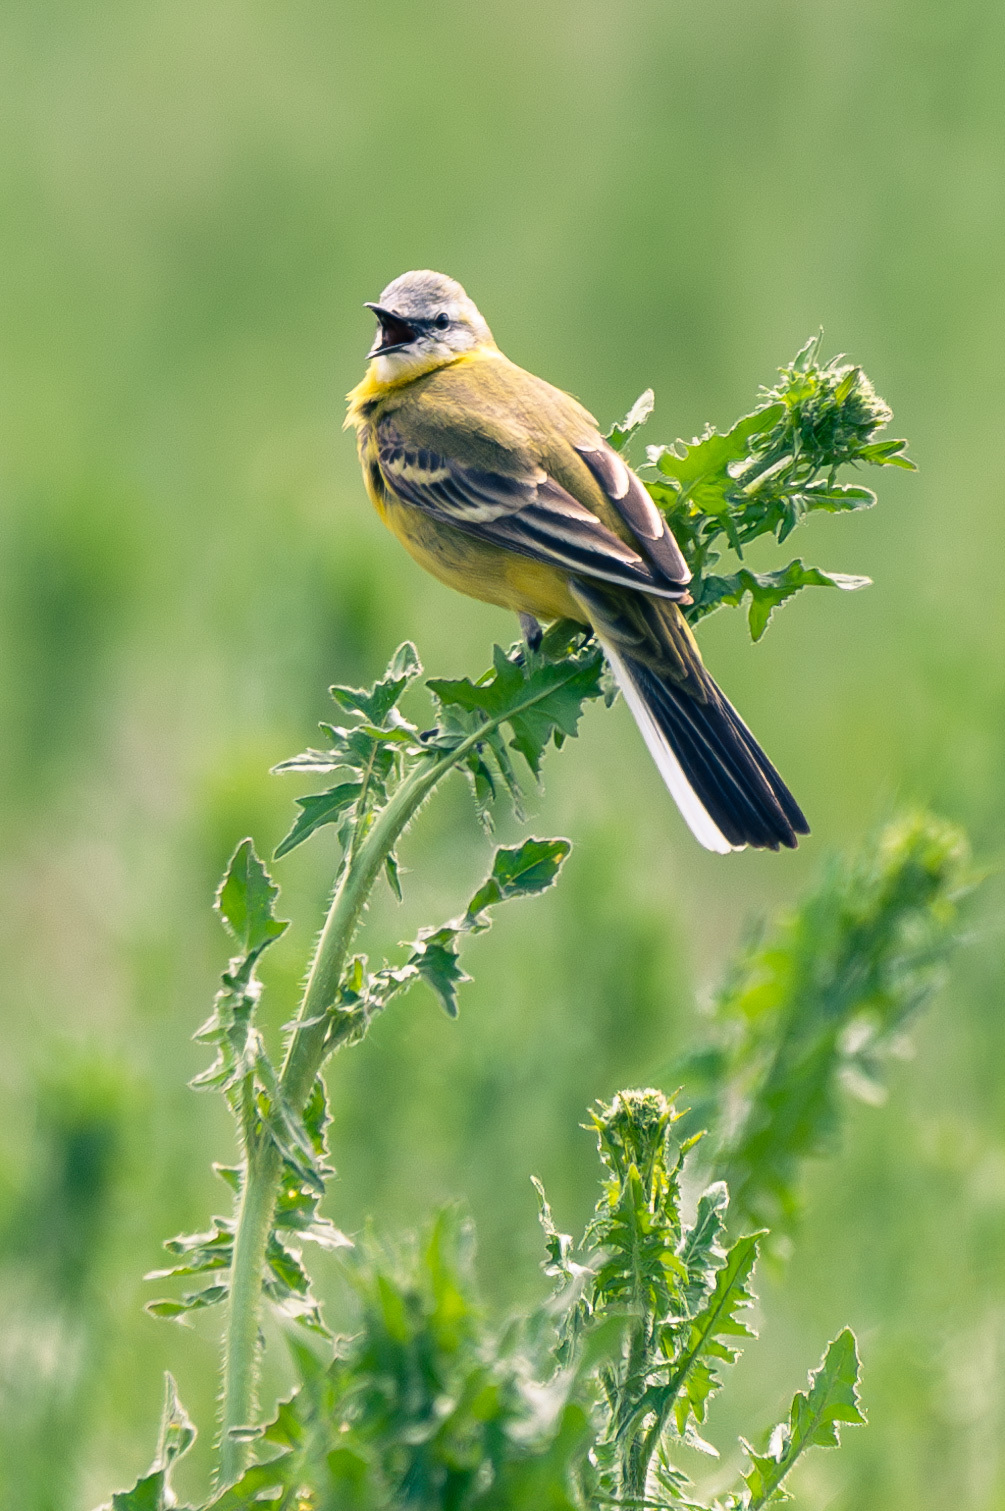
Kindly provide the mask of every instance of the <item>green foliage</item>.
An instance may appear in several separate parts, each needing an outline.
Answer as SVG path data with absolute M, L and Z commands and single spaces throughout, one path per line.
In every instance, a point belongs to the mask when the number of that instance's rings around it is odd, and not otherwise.
M 655 402 L 653 389 L 646 389 L 634 403 L 623 420 L 612 428 L 606 437 L 615 450 L 623 451 L 634 434 L 649 418 L 653 410 Z
M 604 677 L 604 659 L 582 630 L 561 620 L 546 633 L 538 652 L 519 645 L 506 654 L 497 646 L 494 650 L 492 671 L 478 679 L 434 680 L 428 684 L 437 702 L 439 723 L 428 739 L 434 749 L 455 752 L 483 728 L 486 732 L 468 759 L 468 772 L 481 818 L 488 822 L 488 801 L 495 795 L 497 779 L 509 794 L 518 817 L 522 817 L 521 788 L 508 751 L 517 750 L 537 779 L 545 750 L 552 739 L 559 748 L 565 739 L 576 735 L 584 701 L 610 696 Z M 510 730 L 509 742 L 505 741 L 504 728 Z
M 469 979 L 459 965 L 459 941 L 465 934 L 484 932 L 492 923 L 485 910 L 507 899 L 535 895 L 552 885 L 572 847 L 565 839 L 527 840 L 517 847 L 496 849 L 491 874 L 475 893 L 464 914 L 441 925 L 421 929 L 403 966 L 386 966 L 368 976 L 365 957 L 357 957 L 349 965 L 332 1020 L 332 1033 L 339 1038 L 354 1035 L 397 994 L 421 978 L 432 989 L 449 1017 L 457 1016 L 457 986 Z
M 185 1321 L 191 1313 L 226 1302 L 236 1307 L 240 1236 L 248 1182 L 276 1181 L 255 1286 L 287 1318 L 324 1337 L 328 1334 L 297 1244 L 306 1238 L 332 1250 L 350 1243 L 318 1210 L 331 1169 L 326 1162 L 327 1103 L 318 1070 L 329 1053 L 364 1036 L 374 1015 L 417 979 L 426 981 L 451 1017 L 457 1013 L 457 988 L 466 977 L 459 963 L 460 939 L 490 927 L 489 910 L 502 901 L 534 895 L 552 885 L 571 847 L 565 839 L 528 839 L 518 846 L 497 848 L 489 875 L 459 917 L 420 931 L 404 963 L 368 972 L 365 955 L 346 959 L 346 947 L 375 877 L 382 870 L 400 896 L 393 842 L 436 781 L 456 765 L 466 766 L 482 810 L 494 795 L 493 766 L 516 799 L 520 791 L 504 742 L 504 729 L 537 776 L 546 745 L 575 734 L 585 698 L 602 696 L 602 658 L 567 626 L 551 632 L 537 652 L 517 646 L 507 655 L 497 648 L 493 670 L 478 682 L 432 683 L 440 724 L 423 736 L 398 710 L 398 700 L 422 668 L 412 645 L 398 647 L 385 675 L 369 689 L 333 687 L 335 703 L 358 721 L 351 727 L 324 726 L 331 742 L 327 751 L 308 751 L 279 769 L 322 771 L 351 769 L 357 779 L 300 801 L 301 815 L 279 852 L 288 851 L 323 824 L 337 821 L 343 851 L 340 872 L 350 920 L 319 1011 L 312 1009 L 310 984 L 300 1016 L 290 1026 L 285 1065 L 276 1070 L 254 1018 L 262 987 L 255 970 L 261 954 L 287 927 L 273 915 L 278 891 L 247 839 L 237 849 L 217 895 L 218 912 L 242 953 L 230 961 L 209 1019 L 195 1037 L 216 1047 L 216 1060 L 192 1085 L 221 1090 L 238 1122 L 244 1159 L 239 1166 L 217 1167 L 236 1199 L 235 1217 L 214 1217 L 208 1231 L 171 1238 L 165 1246 L 178 1262 L 147 1278 L 200 1278 L 200 1287 L 149 1303 L 148 1311 L 163 1319 Z M 298 1053 L 308 1044 L 310 1092 L 302 1108 L 295 1092 Z M 251 1354 L 240 1363 L 241 1392 L 246 1398 L 255 1360 Z M 398 809 L 388 840 L 368 841 L 379 819 L 388 824 Z M 246 1405 L 229 1425 L 225 1441 L 236 1442 L 232 1429 L 244 1425 Z M 317 960 L 324 962 L 324 935 Z M 377 844 L 376 865 L 368 854 Z
M 807 567 L 797 557 L 785 567 L 769 573 L 756 573 L 744 567 L 728 575 L 709 575 L 703 578 L 700 589 L 700 613 L 690 614 L 693 620 L 723 605 L 739 606 L 749 592 L 748 623 L 752 641 L 757 642 L 765 631 L 775 608 L 806 586 L 830 586 L 849 591 L 870 585 L 870 578 L 823 571 L 815 567 Z
M 218 892 L 216 906 L 226 927 L 244 952 L 230 961 L 210 1017 L 194 1037 L 216 1047 L 217 1060 L 191 1083 L 198 1089 L 217 1089 L 224 1093 L 239 1123 L 245 1149 L 265 1138 L 275 1144 L 283 1158 L 275 1218 L 265 1258 L 264 1287 L 267 1295 L 288 1316 L 316 1331 L 325 1331 L 298 1251 L 284 1239 L 288 1232 L 332 1249 L 349 1243 L 317 1210 L 330 1169 L 325 1163 L 324 1132 L 328 1111 L 323 1083 L 317 1078 L 303 1113 L 290 1105 L 253 1018 L 262 990 L 255 968 L 262 953 L 288 926 L 273 915 L 278 890 L 255 853 L 251 840 L 244 840 L 237 849 Z M 146 1306 L 152 1316 L 183 1322 L 190 1313 L 223 1303 L 229 1296 L 236 1224 L 234 1218 L 214 1217 L 209 1231 L 167 1239 L 165 1247 L 180 1262 L 149 1273 L 148 1279 L 208 1277 L 209 1283 L 178 1298 L 157 1299 Z M 244 1177 L 241 1167 L 216 1167 L 219 1173 L 239 1198 Z
M 834 1147 L 842 1088 L 870 1103 L 882 1099 L 884 1063 L 902 1047 L 905 1029 L 944 978 L 946 961 L 957 941 L 960 904 L 974 883 L 965 838 L 957 828 L 925 813 L 914 813 L 885 826 L 852 860 L 831 861 L 819 886 L 789 915 L 746 948 L 715 1002 L 715 1039 L 677 1063 L 674 1069 L 696 1096 L 692 1120 L 720 1131 L 710 1167 L 729 1182 L 735 1209 L 751 1221 L 788 1224 L 798 1210 L 797 1174 L 802 1161 Z
M 173 1463 L 186 1454 L 196 1438 L 196 1430 L 179 1399 L 174 1379 L 168 1372 L 165 1376 L 165 1397 L 156 1454 L 149 1471 L 137 1481 L 131 1490 L 114 1494 L 109 1504 L 102 1511 L 170 1511 L 173 1507 L 181 1511 L 170 1484 Z
M 585 1455 L 592 1437 L 590 1415 L 583 1399 L 582 1372 L 567 1371 L 547 1382 L 533 1379 L 531 1364 L 547 1365 L 528 1329 L 509 1327 L 500 1332 L 488 1325 L 474 1286 L 472 1229 L 453 1208 L 440 1214 L 422 1241 L 395 1255 L 371 1240 L 350 1256 L 344 1272 L 357 1304 L 352 1338 L 341 1340 L 330 1358 L 323 1358 L 294 1335 L 289 1338 L 298 1387 L 256 1436 L 257 1458 L 234 1484 L 211 1499 L 205 1511 L 237 1511 L 252 1504 L 270 1511 L 387 1511 L 406 1504 L 420 1511 L 504 1511 L 576 1511 L 570 1469 Z
M 397 649 L 385 676 L 367 691 L 334 686 L 331 691 L 339 707 L 359 720 L 353 727 L 321 725 L 329 740 L 328 748 L 308 750 L 274 768 L 278 772 L 344 773 L 346 777 L 324 791 L 296 799 L 302 813 L 275 852 L 280 858 L 324 826 L 335 825 L 344 865 L 371 829 L 378 814 L 408 777 L 457 762 L 468 776 L 480 818 L 491 829 L 491 808 L 500 787 L 508 793 L 517 813 L 522 817 L 522 790 L 510 753 L 517 750 L 538 779 L 546 746 L 576 734 L 585 701 L 608 695 L 602 654 L 577 627 L 561 623 L 551 628 L 536 652 L 519 643 L 507 652 L 495 646 L 492 669 L 477 680 L 430 680 L 427 685 L 433 695 L 435 727 L 423 732 L 399 712 L 398 701 L 422 668 L 413 646 L 407 642 Z M 386 858 L 386 873 L 393 890 L 400 897 L 397 862 L 392 848 Z
M 595 1327 L 623 1318 L 620 1347 L 597 1368 L 596 1441 L 578 1476 L 584 1505 L 612 1504 L 702 1509 L 686 1495 L 689 1479 L 671 1460 L 675 1442 L 717 1454 L 699 1435 L 711 1396 L 723 1385 L 723 1369 L 739 1357 L 739 1342 L 756 1337 L 743 1316 L 755 1299 L 750 1286 L 761 1233 L 739 1238 L 727 1251 L 721 1243 L 728 1198 L 726 1185 L 717 1182 L 699 1197 L 693 1223 L 683 1218 L 679 1176 L 698 1135 L 677 1142 L 673 1129 L 681 1116 L 661 1091 L 625 1091 L 590 1114 L 605 1175 L 601 1196 L 581 1247 L 584 1264 L 573 1271 L 571 1238 L 557 1234 L 542 1191 L 542 1217 L 549 1253 L 548 1272 L 554 1274 L 575 1324 L 560 1323 L 558 1357 L 566 1365 Z M 764 1505 L 807 1447 L 837 1445 L 836 1421 L 864 1421 L 857 1408 L 858 1361 L 850 1331 L 831 1344 L 821 1370 L 812 1377 L 810 1395 L 794 1398 L 789 1426 L 772 1435 L 770 1474 L 756 1457 L 743 1489 L 730 1496 L 720 1510 Z
M 416 728 L 401 716 L 397 706 L 402 694 L 423 669 L 414 646 L 406 641 L 395 652 L 385 674 L 368 690 L 333 685 L 329 692 L 340 709 L 358 719 L 353 727 L 321 725 L 330 742 L 326 750 L 310 749 L 274 768 L 278 772 L 350 772 L 352 776 L 321 793 L 297 799 L 301 812 L 295 824 L 277 848 L 276 859 L 284 856 L 324 825 L 335 824 L 344 857 L 371 826 L 375 810 L 387 800 L 390 788 L 400 783 L 407 752 L 413 758 L 421 751 Z
M 715 547 L 720 538 L 742 559 L 744 548 L 763 535 L 772 535 L 780 544 L 810 512 L 849 512 L 874 505 L 877 495 L 866 487 L 837 482 L 838 470 L 849 465 L 914 467 L 904 454 L 906 441 L 876 439 L 893 416 L 860 368 L 836 358 L 825 364 L 820 361 L 821 335 L 806 343 L 790 364 L 780 370 L 781 382 L 763 393 L 763 404 L 723 434 L 710 427 L 693 442 L 646 448 L 659 476 L 646 479 L 646 488 L 665 514 L 693 574 L 687 617 L 693 624 L 723 605 L 738 605 L 750 594 L 749 625 L 753 640 L 761 638 L 774 608 L 805 586 L 835 586 L 849 591 L 867 585 L 869 579 L 807 568 L 797 559 L 778 571 L 760 574 L 743 569 L 729 575 L 712 572 L 721 555 Z M 609 439 L 620 447 L 649 414 L 644 395 Z
M 243 957 L 256 959 L 263 949 L 283 933 L 288 924 L 275 918 L 272 908 L 279 893 L 255 853 L 252 840 L 246 838 L 237 849 L 217 894 L 216 905 L 227 928 L 241 948 Z
M 345 1258 L 344 1274 L 357 1303 L 352 1333 L 325 1356 L 293 1333 L 288 1336 L 299 1385 L 254 1437 L 255 1456 L 237 1481 L 213 1497 L 203 1511 L 235 1511 L 252 1505 L 274 1511 L 388 1511 L 407 1504 L 421 1511 L 596 1511 L 608 1505 L 715 1511 L 754 1511 L 779 1495 L 782 1482 L 807 1447 L 838 1445 L 838 1423 L 864 1422 L 857 1400 L 858 1362 L 853 1336 L 847 1329 L 830 1346 L 806 1393 L 796 1392 L 787 1421 L 774 1430 L 763 1455 L 747 1448 L 751 1466 L 735 1492 L 705 1508 L 689 1496 L 687 1479 L 670 1458 L 675 1442 L 716 1453 L 696 1432 L 741 1343 L 755 1336 L 743 1316 L 755 1298 L 750 1287 L 758 1236 L 743 1237 L 726 1252 L 720 1244 L 728 1195 L 721 1183 L 702 1194 L 692 1223 L 683 1217 L 679 1180 L 687 1150 L 672 1139 L 678 1113 L 661 1092 L 626 1090 L 591 1113 L 604 1174 L 600 1199 L 575 1262 L 571 1237 L 557 1234 L 542 1193 L 549 1273 L 559 1280 L 554 1300 L 498 1329 L 488 1322 L 473 1280 L 473 1227 L 452 1208 L 441 1212 L 422 1241 L 395 1252 L 370 1239 Z
M 767 1453 L 760 1455 L 747 1447 L 752 1467 L 744 1477 L 745 1491 L 727 1501 L 725 1511 L 735 1506 L 743 1511 L 756 1511 L 768 1503 L 786 1498 L 780 1491 L 781 1483 L 803 1451 L 810 1446 L 836 1447 L 840 1444 L 839 1427 L 841 1423 L 860 1425 L 866 1421 L 858 1400 L 859 1363 L 855 1338 L 849 1329 L 845 1329 L 829 1346 L 819 1368 L 810 1375 L 808 1393 L 797 1392 L 793 1398 L 787 1422 L 779 1424 L 770 1435 Z
M 313 1504 L 391 1505 L 401 1496 L 431 1506 L 517 1505 L 517 1493 L 557 1508 L 613 1497 L 629 1504 L 654 1493 L 675 1497 L 685 1481 L 667 1456 L 675 1440 L 706 1449 L 698 1431 L 740 1339 L 752 1336 L 743 1319 L 759 1234 L 722 1247 L 727 1188 L 714 1180 L 700 1198 L 692 1224 L 681 1217 L 680 1170 L 697 1137 L 670 1140 L 678 1115 L 660 1091 L 626 1092 L 592 1114 L 608 1181 L 577 1262 L 540 1192 L 552 1272 L 564 1292 L 550 1340 L 558 1368 L 548 1387 L 548 1430 L 533 1416 L 516 1383 L 521 1370 L 475 1327 L 458 1330 L 464 1310 L 460 1260 L 448 1258 L 442 1231 L 425 1257 L 447 1290 L 396 1289 L 386 1270 L 362 1270 L 364 1333 L 386 1365 L 388 1339 L 404 1351 L 395 1406 L 383 1374 L 376 1440 L 352 1436 L 367 1414 L 358 1391 L 368 1356 L 340 1354 L 323 1372 L 301 1369 L 303 1388 L 269 1441 L 279 1457 L 246 1466 L 254 1419 L 261 1299 L 323 1340 L 330 1338 L 298 1245 L 309 1239 L 333 1251 L 353 1246 L 319 1211 L 327 1180 L 327 1104 L 320 1071 L 332 1051 L 363 1039 L 375 1015 L 418 979 L 427 982 L 449 1016 L 457 1016 L 461 938 L 488 928 L 490 908 L 552 886 L 571 847 L 565 839 L 532 839 L 496 850 L 490 874 L 459 916 L 419 931 L 403 963 L 374 969 L 350 948 L 379 875 L 401 896 L 396 843 L 438 782 L 455 768 L 466 774 L 482 826 L 491 828 L 494 802 L 504 792 L 521 819 L 525 775 L 539 782 L 544 752 L 576 735 L 586 702 L 614 697 L 601 650 L 582 626 L 559 621 L 534 645 L 495 646 L 492 667 L 478 679 L 430 679 L 434 723 L 424 731 L 399 706 L 423 669 L 413 645 L 406 641 L 371 688 L 334 685 L 330 694 L 347 723 L 321 725 L 327 740 L 275 768 L 333 777 L 326 789 L 297 798 L 299 815 L 275 852 L 280 858 L 323 828 L 334 827 L 340 850 L 335 892 L 281 1063 L 274 1064 L 257 1023 L 259 957 L 287 928 L 274 914 L 278 890 L 247 839 L 237 849 L 216 898 L 219 915 L 238 946 L 199 1039 L 215 1048 L 215 1060 L 192 1084 L 221 1091 L 238 1125 L 241 1161 L 217 1169 L 234 1196 L 235 1214 L 166 1244 L 176 1262 L 155 1277 L 200 1280 L 200 1287 L 150 1304 L 152 1314 L 177 1321 L 223 1302 L 228 1307 L 218 1505 L 298 1506 L 309 1460 Z M 679 452 L 650 449 L 661 477 L 647 486 L 668 514 L 694 572 L 692 617 L 751 595 L 750 630 L 759 639 L 774 607 L 806 585 L 857 586 L 862 582 L 792 562 L 780 572 L 713 575 L 714 543 L 722 534 L 736 551 L 765 532 L 782 540 L 807 511 L 859 508 L 874 495 L 835 482 L 844 462 L 901 463 L 902 444 L 874 441 L 890 414 L 857 368 L 818 364 L 818 343 L 809 343 L 754 415 Z M 422 1420 L 414 1418 L 416 1369 L 441 1335 L 440 1303 L 453 1297 L 453 1348 L 475 1352 L 436 1367 Z M 573 1466 L 568 1445 L 588 1440 L 579 1392 L 586 1372 L 595 1382 L 592 1450 Z M 611 435 L 622 448 L 653 409 L 646 392 Z M 326 1445 L 321 1479 L 315 1428 L 339 1415 L 339 1435 Z M 539 1338 L 549 1329 L 539 1316 L 525 1333 Z

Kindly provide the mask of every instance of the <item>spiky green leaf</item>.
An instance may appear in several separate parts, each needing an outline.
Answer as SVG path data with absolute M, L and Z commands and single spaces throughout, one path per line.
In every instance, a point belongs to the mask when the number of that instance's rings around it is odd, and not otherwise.
M 646 423 L 652 413 L 655 402 L 654 392 L 651 388 L 645 390 L 634 403 L 623 420 L 612 428 L 606 438 L 616 451 L 623 451 L 634 433 Z
M 277 859 L 282 857 L 301 844 L 320 828 L 327 825 L 339 823 L 355 806 L 363 791 L 362 781 L 352 781 L 338 784 L 322 793 L 309 795 L 296 799 L 301 811 L 292 828 L 279 844 L 274 853 Z
M 864 1424 L 866 1419 L 861 1409 L 858 1396 L 859 1363 L 855 1336 L 846 1328 L 829 1346 L 819 1368 L 809 1376 L 809 1392 L 797 1392 L 793 1399 L 788 1419 L 773 1430 L 766 1453 L 760 1455 L 747 1447 L 752 1466 L 744 1478 L 746 1490 L 744 1505 L 751 1511 L 756 1511 L 777 1497 L 782 1483 L 802 1453 L 811 1446 L 839 1447 L 841 1424 Z
M 571 843 L 564 839 L 537 840 L 532 838 L 513 848 L 501 847 L 496 850 L 491 873 L 468 904 L 467 915 L 477 929 L 488 925 L 480 918 L 485 909 L 503 901 L 538 894 L 553 885 L 565 860 L 571 852 Z
M 827 572 L 815 567 L 806 567 L 800 559 L 796 559 L 774 572 L 757 573 L 745 568 L 727 576 L 707 574 L 702 579 L 691 617 L 693 623 L 723 605 L 739 605 L 746 595 L 750 595 L 748 618 L 751 639 L 756 642 L 763 636 L 775 608 L 807 586 L 831 586 L 846 591 L 854 591 L 870 585 L 871 579 L 861 576 Z
M 421 674 L 422 666 L 414 645 L 405 641 L 395 652 L 384 676 L 368 689 L 356 689 L 344 686 L 334 686 L 329 690 L 335 702 L 345 711 L 360 713 L 376 727 L 383 726 L 409 684 Z
M 252 840 L 248 837 L 237 847 L 217 894 L 215 904 L 225 925 L 237 943 L 244 957 L 255 956 L 282 934 L 288 926 L 288 922 L 276 919 L 273 906 L 280 892 L 256 854 Z

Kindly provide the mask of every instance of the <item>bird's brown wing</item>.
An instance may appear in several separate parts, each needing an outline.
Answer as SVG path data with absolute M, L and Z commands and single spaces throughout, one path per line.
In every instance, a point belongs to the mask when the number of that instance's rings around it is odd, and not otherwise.
M 525 455 L 498 446 L 495 457 L 482 440 L 478 461 L 460 461 L 446 434 L 441 445 L 410 442 L 394 412 L 377 423 L 377 460 L 385 487 L 401 501 L 497 545 L 574 574 L 677 600 L 686 598 L 687 569 L 675 546 L 664 562 L 653 546 L 658 539 L 647 516 L 648 532 L 634 549 L 539 465 Z M 636 500 L 627 492 L 614 502 L 639 512 Z M 596 477 L 591 453 L 583 458 Z M 618 510 L 634 532 L 635 527 L 622 508 Z

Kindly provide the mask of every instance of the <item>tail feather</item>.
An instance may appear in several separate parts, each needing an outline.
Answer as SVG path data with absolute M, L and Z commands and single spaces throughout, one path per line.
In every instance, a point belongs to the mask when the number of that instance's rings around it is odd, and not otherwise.
M 696 838 L 708 849 L 721 853 L 751 845 L 758 848 L 796 847 L 798 835 L 809 833 L 807 822 L 791 793 L 742 720 L 702 668 L 705 697 L 704 702 L 673 679 L 661 678 L 653 666 L 615 648 L 604 635 L 600 639 L 617 681 L 671 793 Z

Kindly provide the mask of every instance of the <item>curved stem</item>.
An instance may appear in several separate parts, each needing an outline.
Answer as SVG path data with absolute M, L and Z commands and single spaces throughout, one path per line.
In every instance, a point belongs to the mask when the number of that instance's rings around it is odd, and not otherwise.
M 389 853 L 436 784 L 503 723 L 553 693 L 553 684 L 485 722 L 451 751 L 420 762 L 379 813 L 362 843 L 352 850 L 332 900 L 313 959 L 300 1009 L 290 1038 L 280 1079 L 282 1091 L 291 1107 L 302 1109 L 325 1059 L 333 1050 L 330 1015 L 359 921 Z M 225 1485 L 239 1478 L 247 1458 L 247 1443 L 230 1434 L 253 1423 L 258 1372 L 259 1332 L 264 1267 L 282 1161 L 280 1153 L 271 1139 L 258 1139 L 249 1130 L 242 1195 L 237 1219 L 225 1346 L 220 1465 L 220 1483 Z
M 218 1483 L 223 1487 L 240 1477 L 247 1455 L 247 1444 L 231 1435 L 232 1430 L 249 1425 L 255 1413 L 260 1341 L 259 1331 L 264 1259 L 270 1233 L 281 1160 L 276 1144 L 270 1140 L 248 1149 L 234 1245 L 225 1346 L 222 1422 Z
M 332 1005 L 358 923 L 386 857 L 433 787 L 475 741 L 475 737 L 448 755 L 413 772 L 383 810 L 344 873 L 332 901 L 313 960 L 296 1025 L 291 1036 L 281 1078 L 282 1089 L 291 1105 L 301 1108 L 331 1047 L 325 1014 Z M 252 1423 L 256 1406 L 260 1319 L 264 1266 L 282 1161 L 279 1151 L 272 1139 L 256 1139 L 249 1129 L 242 1191 L 235 1234 L 225 1345 L 219 1483 L 224 1486 L 238 1479 L 247 1460 L 248 1444 L 231 1433 Z
M 464 747 L 411 774 L 379 815 L 368 835 L 351 858 L 336 891 L 317 945 L 294 1031 L 290 1040 L 281 1076 L 282 1087 L 291 1104 L 299 1107 L 306 1099 L 326 1053 L 330 1027 L 326 1016 L 334 1001 L 360 917 L 388 855 L 428 795 L 464 751 Z

